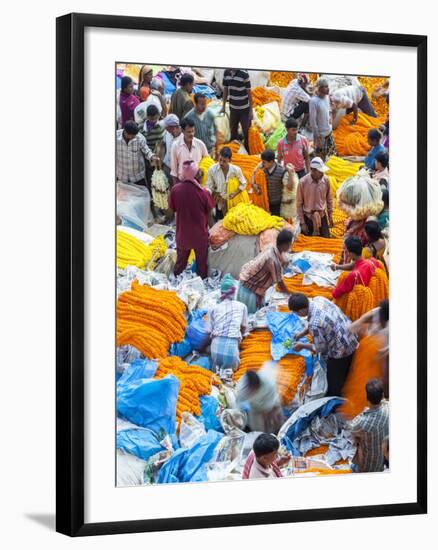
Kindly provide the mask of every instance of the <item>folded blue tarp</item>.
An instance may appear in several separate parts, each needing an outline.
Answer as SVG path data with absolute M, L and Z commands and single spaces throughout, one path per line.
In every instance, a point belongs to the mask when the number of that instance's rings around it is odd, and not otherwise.
M 165 449 L 159 442 L 154 432 L 146 428 L 139 428 L 137 429 L 130 429 L 122 430 L 117 432 L 117 448 L 121 448 L 127 452 L 136 456 L 141 459 L 145 460 L 157 453 Z

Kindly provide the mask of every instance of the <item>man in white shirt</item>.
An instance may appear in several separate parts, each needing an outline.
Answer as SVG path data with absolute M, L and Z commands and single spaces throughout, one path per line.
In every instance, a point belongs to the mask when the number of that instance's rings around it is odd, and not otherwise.
M 302 126 L 306 125 L 309 111 L 309 102 L 311 97 L 307 91 L 308 79 L 307 74 L 301 73 L 298 77 L 290 82 L 285 91 L 281 104 L 281 112 L 283 119 L 287 120 L 289 118 L 299 119 L 303 114 L 305 115 Z
M 163 89 L 163 84 L 161 79 L 156 78 L 152 80 L 151 85 L 151 92 L 147 99 L 139 104 L 135 109 L 134 114 L 134 119 L 137 124 L 142 127 L 147 117 L 147 109 L 149 105 L 155 105 L 159 112 L 160 118 L 165 117 L 167 109 L 165 101 L 162 93 Z
M 365 88 L 358 85 L 350 85 L 338 89 L 331 94 L 330 95 L 330 101 L 332 106 L 333 126 L 335 129 L 344 113 L 341 110 L 345 109 L 347 114 L 353 111 L 353 119 L 351 123 L 353 125 L 357 123 L 358 113 L 359 108 L 364 113 L 375 118 L 377 115 L 369 99 Z

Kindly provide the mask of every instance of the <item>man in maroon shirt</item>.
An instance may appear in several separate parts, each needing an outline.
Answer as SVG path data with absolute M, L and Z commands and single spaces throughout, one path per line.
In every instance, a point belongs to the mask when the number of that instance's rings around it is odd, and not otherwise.
M 204 279 L 208 273 L 207 266 L 208 244 L 209 235 L 208 230 L 209 221 L 214 204 L 210 193 L 201 186 L 196 179 L 198 172 L 198 166 L 193 160 L 183 162 L 182 181 L 174 185 L 170 193 L 168 202 L 169 208 L 168 216 L 172 217 L 176 212 L 176 233 L 177 259 L 174 271 L 175 277 L 183 272 L 186 267 L 190 252 L 193 248 L 196 256 L 197 274 Z
M 374 274 L 376 269 L 383 267 L 375 258 L 366 259 L 362 258 L 362 251 L 363 247 L 359 237 L 355 236 L 346 237 L 344 244 L 351 262 L 347 264 L 332 264 L 332 268 L 351 271 L 345 279 L 337 284 L 332 295 L 336 300 L 346 293 L 350 292 L 356 284 L 361 284 L 367 287 L 371 278 Z

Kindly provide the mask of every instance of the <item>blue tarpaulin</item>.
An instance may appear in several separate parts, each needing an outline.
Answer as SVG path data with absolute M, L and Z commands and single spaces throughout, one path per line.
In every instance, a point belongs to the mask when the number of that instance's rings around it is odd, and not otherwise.
M 204 315 L 208 312 L 205 310 L 196 310 L 192 312 L 191 318 L 186 329 L 185 339 L 189 342 L 192 347 L 192 349 L 200 351 L 206 346 L 210 338 L 210 334 L 209 334 L 206 320 L 203 319 Z
M 218 400 L 213 396 L 209 396 L 205 395 L 200 397 L 201 415 L 197 418 L 203 423 L 205 428 L 207 431 L 211 429 L 222 432 L 222 427 L 218 418 L 216 414 L 218 407 Z
M 117 402 L 118 412 L 120 416 L 137 425 L 148 428 L 157 434 L 162 430 L 169 434 L 175 434 L 176 428 L 176 406 L 180 384 L 178 379 L 175 376 L 170 375 L 158 380 L 144 378 L 140 378 L 132 380 L 121 378 L 117 384 Z
M 154 432 L 146 428 L 140 428 L 136 429 L 132 429 L 122 430 L 117 432 L 117 448 L 120 448 L 136 456 L 141 459 L 145 460 L 157 453 L 165 449 L 159 442 Z
M 193 446 L 187 449 L 180 448 L 171 456 L 161 468 L 158 479 L 158 483 L 177 483 L 207 481 L 207 473 L 205 465 L 213 458 L 214 452 L 217 445 L 224 435 L 213 430 L 209 430 L 207 434 L 199 439 Z
M 130 366 L 124 371 L 123 375 L 119 378 L 118 383 L 124 386 L 124 385 L 134 382 L 135 380 L 151 378 L 155 375 L 158 366 L 157 363 L 148 359 L 136 359 L 130 363 Z
M 268 312 L 266 316 L 268 327 L 272 334 L 271 345 L 271 353 L 272 357 L 275 361 L 279 361 L 282 357 L 288 354 L 294 354 L 303 356 L 305 360 L 306 373 L 309 377 L 313 372 L 313 359 L 312 354 L 309 350 L 303 349 L 297 352 L 292 349 L 292 346 L 286 347 L 283 342 L 294 337 L 297 333 L 302 331 L 305 325 L 301 318 L 295 313 L 272 312 Z M 304 343 L 308 343 L 307 337 L 303 337 L 299 341 Z

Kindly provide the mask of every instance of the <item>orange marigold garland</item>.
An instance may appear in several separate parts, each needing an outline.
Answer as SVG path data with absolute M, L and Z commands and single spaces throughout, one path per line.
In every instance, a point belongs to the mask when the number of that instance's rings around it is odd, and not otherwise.
M 250 155 L 256 155 L 261 154 L 264 150 L 264 145 L 262 137 L 260 132 L 256 126 L 252 125 L 249 129 L 248 133 L 249 151 Z
M 361 339 L 354 356 L 352 365 L 342 391 L 342 393 L 346 400 L 338 410 L 350 419 L 362 412 L 367 405 L 365 386 L 368 381 L 373 378 L 382 378 L 383 374 L 383 364 L 378 355 L 383 343 L 381 337 L 377 335 L 370 335 Z
M 382 87 L 386 82 L 388 78 L 374 77 L 358 77 L 360 83 L 366 90 L 372 104 L 378 116 L 387 118 L 389 113 L 389 105 L 385 97 L 381 96 L 376 98 L 372 97 L 373 92 L 379 87 Z
M 292 252 L 310 251 L 324 253 L 333 254 L 335 262 L 339 261 L 341 256 L 343 245 L 343 238 L 331 238 L 329 239 L 321 237 L 311 236 L 307 236 L 300 234 L 292 245 Z
M 374 307 L 374 299 L 373 294 L 370 288 L 361 284 L 356 284 L 350 292 L 344 294 L 335 300 L 336 305 L 343 311 L 345 315 L 353 321 L 358 319 Z M 350 272 L 342 272 L 338 280 L 338 285 Z
M 117 303 L 117 346 L 129 344 L 135 347 L 151 360 L 167 356 L 170 344 L 181 341 L 184 336 L 187 322 L 184 314 L 186 309 L 185 305 L 175 292 L 164 290 L 158 290 L 148 286 L 142 286 L 135 279 L 131 286 L 131 290 L 121 293 Z
M 197 416 L 201 414 L 200 396 L 205 395 L 210 395 L 213 385 L 219 386 L 221 384 L 219 378 L 209 370 L 201 367 L 189 365 L 177 356 L 170 356 L 160 360 L 158 366 L 155 376 L 156 379 L 160 379 L 170 374 L 178 378 L 180 386 L 177 403 L 176 414 L 177 421 L 179 424 L 183 412 L 188 412 Z
M 261 86 L 259 86 L 252 89 L 251 93 L 252 95 L 252 99 L 253 107 L 264 105 L 276 101 L 280 107 L 281 100 L 280 95 L 271 90 L 269 90 Z
M 266 176 L 264 170 L 260 169 L 255 173 L 254 180 L 261 190 L 261 194 L 256 193 L 255 189 L 251 189 L 250 198 L 252 204 L 259 207 L 264 209 L 265 211 L 269 212 L 269 203 L 267 191 L 267 185 Z
M 318 296 L 322 296 L 332 301 L 332 297 L 333 287 L 323 287 L 313 283 L 309 285 L 303 285 L 303 274 L 298 274 L 291 277 L 284 277 L 283 280 L 286 286 L 287 290 L 291 293 L 301 293 L 305 295 L 310 298 Z
M 369 287 L 373 295 L 373 307 L 377 307 L 380 303 L 382 301 L 389 298 L 389 282 L 388 277 L 384 269 L 376 269 L 375 274 L 371 278 L 369 283 Z
M 367 137 L 369 129 L 377 128 L 386 120 L 383 118 L 374 118 L 359 112 L 357 122 L 354 126 L 350 124 L 353 119 L 353 114 L 345 115 L 340 121 L 338 127 L 334 130 L 333 134 L 336 146 L 337 152 L 340 156 L 363 156 L 367 154 L 370 148 Z

